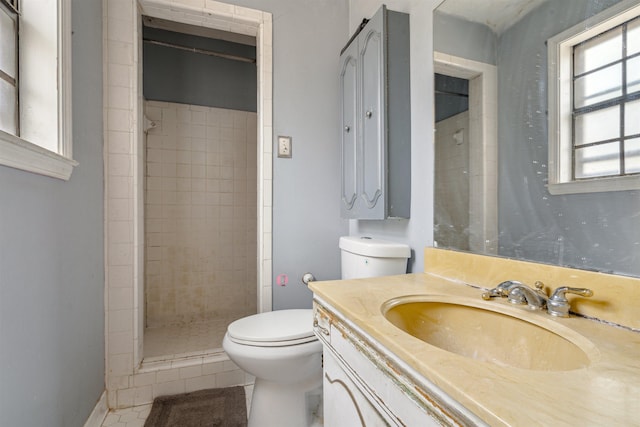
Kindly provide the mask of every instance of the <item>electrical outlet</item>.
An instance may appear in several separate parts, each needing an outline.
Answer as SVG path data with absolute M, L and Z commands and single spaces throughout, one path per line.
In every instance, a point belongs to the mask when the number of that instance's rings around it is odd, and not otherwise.
M 292 144 L 291 137 L 287 136 L 278 136 L 278 157 L 283 158 L 292 158 Z

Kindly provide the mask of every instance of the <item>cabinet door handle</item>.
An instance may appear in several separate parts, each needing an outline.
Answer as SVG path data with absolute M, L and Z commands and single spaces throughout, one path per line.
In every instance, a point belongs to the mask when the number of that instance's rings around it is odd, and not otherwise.
M 345 132 L 349 133 L 350 131 L 350 125 L 349 127 L 348 125 L 344 127 Z
M 373 111 L 370 110 L 366 111 L 365 115 L 367 118 L 371 118 L 373 113 L 371 112 Z
M 330 333 L 328 329 L 323 327 L 319 325 L 319 323 L 317 319 L 314 319 L 313 326 L 313 327 L 318 329 L 319 330 L 324 334 L 328 336 Z

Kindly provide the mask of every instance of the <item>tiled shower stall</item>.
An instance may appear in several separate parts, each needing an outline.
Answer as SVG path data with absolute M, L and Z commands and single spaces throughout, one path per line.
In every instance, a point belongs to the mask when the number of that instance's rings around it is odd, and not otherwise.
M 121 408 L 148 403 L 159 395 L 180 393 L 207 388 L 251 383 L 253 379 L 235 366 L 223 352 L 199 351 L 164 360 L 144 360 L 143 344 L 145 340 L 144 298 L 145 261 L 162 255 L 162 250 L 145 249 L 145 221 L 144 186 L 147 155 L 144 144 L 141 51 L 141 16 L 145 15 L 188 24 L 223 30 L 257 37 L 258 111 L 256 118 L 256 191 L 253 205 L 257 211 L 254 233 L 256 237 L 255 253 L 245 253 L 246 263 L 255 262 L 256 277 L 246 276 L 246 283 L 253 284 L 254 310 L 267 311 L 271 309 L 271 285 L 272 115 L 272 17 L 269 13 L 209 0 L 103 0 L 104 43 L 105 203 L 105 269 L 106 403 L 110 408 Z M 184 320 L 197 317 L 205 312 L 198 307 L 191 315 L 184 311 Z M 213 200 L 216 196 L 195 195 L 195 201 Z M 198 282 L 199 273 L 192 279 L 180 282 L 184 285 Z M 233 273 L 222 273 L 220 277 L 234 281 Z M 181 173 L 186 173 L 187 163 L 182 163 Z M 165 302 L 171 306 L 171 299 L 166 292 Z M 192 154 L 191 173 L 195 168 Z M 191 207 L 195 206 L 192 190 Z M 252 195 L 247 194 L 247 206 Z M 180 306 L 175 299 L 174 309 Z M 201 164 L 195 163 L 197 172 Z M 189 257 L 181 254 L 183 261 Z
M 145 101 L 145 116 L 149 120 L 146 139 L 145 208 L 145 333 L 144 358 L 220 348 L 227 325 L 236 319 L 256 313 L 257 198 L 256 113 L 157 101 Z

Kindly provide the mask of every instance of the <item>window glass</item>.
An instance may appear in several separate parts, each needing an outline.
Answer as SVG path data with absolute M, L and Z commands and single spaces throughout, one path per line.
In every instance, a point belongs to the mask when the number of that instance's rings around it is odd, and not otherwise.
M 633 135 L 640 134 L 640 99 L 632 102 L 625 104 L 625 135 L 629 136 Z
M 638 165 L 638 144 L 636 140 L 623 140 L 624 136 L 640 135 L 640 100 L 634 100 L 630 95 L 640 90 L 640 56 L 630 57 L 640 49 L 640 20 L 635 19 L 592 38 L 574 47 L 574 82 L 573 89 L 574 109 L 573 113 L 574 175 L 575 179 L 594 178 L 637 173 Z M 624 112 L 624 122 L 621 123 L 620 112 Z
M 4 80 L 0 78 L 0 130 L 1 130 L 10 134 L 15 135 L 17 131 L 16 126 L 16 88 Z
M 595 111 L 580 115 L 575 118 L 574 138 L 574 145 L 578 146 L 620 137 L 620 106 L 615 106 L 608 108 Z M 603 126 L 602 123 L 607 123 L 607 126 Z
M 627 93 L 631 94 L 635 92 L 640 91 L 640 56 L 634 58 L 627 61 Z M 637 35 L 640 37 L 640 34 Z
M 622 28 L 616 28 L 580 45 L 576 46 L 574 53 L 574 63 L 575 69 L 574 74 L 579 75 L 622 59 Z
M 580 179 L 591 178 L 595 177 L 616 175 L 620 174 L 620 160 L 619 156 L 620 146 L 618 142 L 604 144 L 575 149 L 575 178 Z
M 7 74 L 12 78 L 16 77 L 16 24 L 13 14 L 11 14 L 6 10 L 4 6 L 0 5 L 0 40 L 3 42 L 0 50 L 0 70 Z
M 16 14 L 4 5 L 0 3 L 0 111 L 0 130 L 14 135 L 18 133 L 16 108 L 17 103 L 17 31 Z
M 625 143 L 625 173 L 629 174 L 632 173 L 640 173 L 640 137 L 635 139 L 627 140 Z
M 598 71 L 591 73 L 579 78 L 575 80 L 574 105 L 575 108 L 580 108 L 591 105 L 617 97 L 622 96 L 622 65 L 619 63 Z
M 635 54 L 640 53 L 640 19 L 636 19 L 628 24 L 627 43 L 627 55 L 630 56 Z

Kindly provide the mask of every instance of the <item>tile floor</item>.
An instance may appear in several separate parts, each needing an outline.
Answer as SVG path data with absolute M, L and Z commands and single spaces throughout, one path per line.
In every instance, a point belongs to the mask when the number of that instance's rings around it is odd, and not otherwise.
M 152 404 L 147 404 L 119 410 L 111 410 L 106 417 L 102 424 L 102 427 L 143 427 L 146 420 L 151 410 Z M 251 397 L 253 389 L 253 385 L 245 387 L 245 391 L 247 406 L 247 413 L 249 412 Z
M 143 427 L 146 420 L 151 410 L 152 404 L 147 404 L 129 408 L 110 411 L 103 422 L 101 427 Z M 321 398 L 318 407 L 313 410 L 313 419 L 310 427 L 323 427 L 322 406 L 322 400 Z M 245 386 L 245 390 L 247 409 L 247 414 L 249 413 L 251 402 L 251 398 L 253 390 L 253 385 Z
M 103 422 L 101 427 L 143 427 L 146 420 L 151 410 L 152 404 L 148 404 L 129 408 L 110 411 Z
M 154 358 L 152 359 L 161 358 L 171 359 L 186 353 L 203 352 L 212 352 L 213 349 L 222 349 L 222 340 L 226 331 L 228 324 L 235 320 L 235 319 L 218 319 L 209 321 L 193 323 L 181 326 L 176 326 L 152 328 L 145 329 L 144 338 L 144 355 L 145 359 Z

